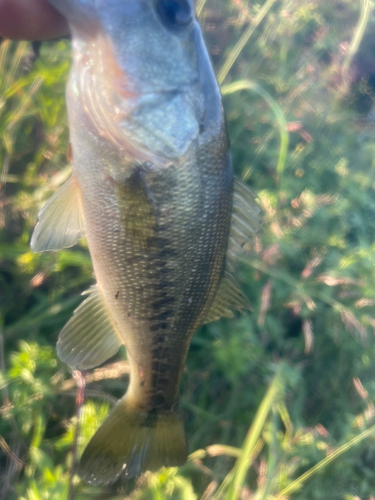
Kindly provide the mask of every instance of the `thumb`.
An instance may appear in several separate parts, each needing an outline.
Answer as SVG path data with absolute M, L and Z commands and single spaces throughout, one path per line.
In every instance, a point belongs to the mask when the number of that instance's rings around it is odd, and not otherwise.
M 47 0 L 0 0 L 0 37 L 18 40 L 43 40 L 63 36 L 69 33 L 69 29 L 66 20 L 49 4 Z

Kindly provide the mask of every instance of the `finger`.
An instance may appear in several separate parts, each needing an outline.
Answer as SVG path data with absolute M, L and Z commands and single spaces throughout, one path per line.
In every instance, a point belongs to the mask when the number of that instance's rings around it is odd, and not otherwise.
M 49 4 L 47 0 L 0 0 L 0 37 L 18 40 L 42 40 L 62 36 L 69 33 L 69 29 L 66 20 Z

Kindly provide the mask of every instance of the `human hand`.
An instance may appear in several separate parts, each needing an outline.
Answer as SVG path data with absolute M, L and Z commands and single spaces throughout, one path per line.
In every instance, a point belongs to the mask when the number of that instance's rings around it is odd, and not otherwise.
M 69 29 L 66 20 L 49 4 L 47 0 L 0 0 L 0 37 L 16 40 L 43 40 L 63 36 L 69 33 Z

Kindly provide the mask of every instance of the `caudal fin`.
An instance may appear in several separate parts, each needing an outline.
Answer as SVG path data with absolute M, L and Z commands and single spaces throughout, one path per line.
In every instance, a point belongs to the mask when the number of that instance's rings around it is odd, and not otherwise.
M 163 466 L 170 467 L 183 465 L 186 460 L 186 444 L 182 420 L 172 411 L 168 412 L 148 413 L 134 409 L 127 403 L 126 397 L 118 402 L 105 421 L 90 441 L 81 458 L 78 471 L 79 476 L 86 482 L 104 485 L 112 483 L 122 474 L 127 478 L 139 475 L 143 472 L 149 470 L 156 470 Z

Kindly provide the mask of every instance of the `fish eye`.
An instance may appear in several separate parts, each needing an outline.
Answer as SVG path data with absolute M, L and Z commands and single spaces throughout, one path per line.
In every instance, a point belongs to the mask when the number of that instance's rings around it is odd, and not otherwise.
M 193 8 L 189 0 L 156 0 L 156 10 L 161 20 L 166 28 L 173 29 L 180 29 L 188 26 L 193 18 Z

